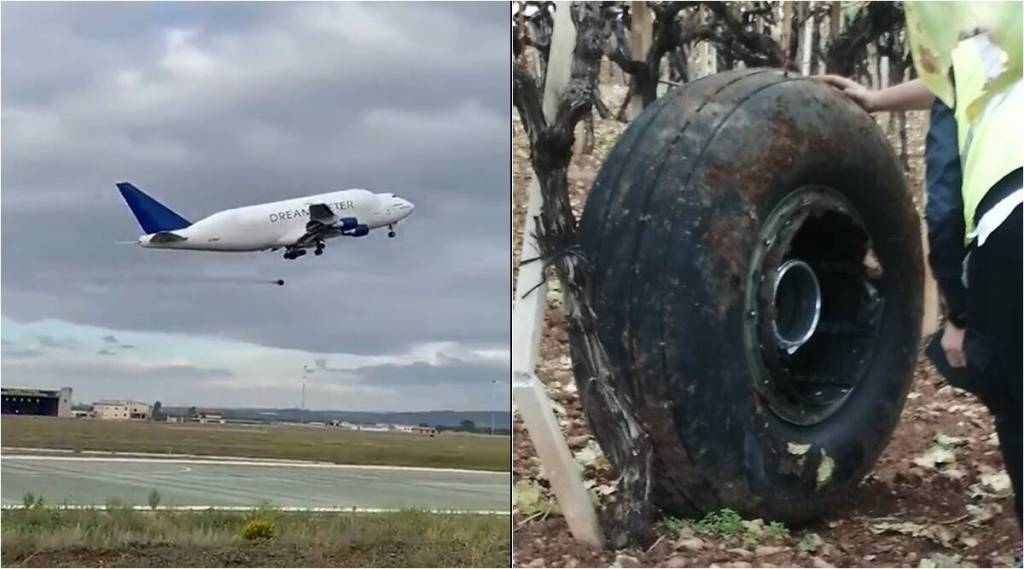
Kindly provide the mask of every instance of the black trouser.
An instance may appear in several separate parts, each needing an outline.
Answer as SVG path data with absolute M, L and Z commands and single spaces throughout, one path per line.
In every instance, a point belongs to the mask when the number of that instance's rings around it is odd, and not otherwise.
M 972 390 L 986 405 L 992 414 L 1006 469 L 1011 479 L 1016 501 L 1016 513 L 1019 524 L 1022 519 L 1021 485 L 1022 443 L 1022 388 L 1024 373 L 1022 366 L 1022 324 L 1024 320 L 1022 305 L 1022 272 L 1024 265 L 1022 250 L 1022 206 L 1017 206 L 1009 218 L 992 233 L 981 247 L 972 246 L 967 266 L 967 325 L 964 345 Z M 984 211 L 979 207 L 978 219 Z M 995 204 L 987 203 L 985 210 Z

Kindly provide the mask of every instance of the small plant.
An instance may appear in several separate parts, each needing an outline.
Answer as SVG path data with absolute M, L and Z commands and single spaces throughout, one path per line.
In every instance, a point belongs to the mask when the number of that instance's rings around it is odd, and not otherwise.
M 155 511 L 158 507 L 160 503 L 161 499 L 161 495 L 156 489 L 152 489 L 148 497 L 148 504 L 151 509 Z
M 767 539 L 783 538 L 789 536 L 789 531 L 781 522 L 773 522 L 765 523 L 763 519 L 745 520 L 736 511 L 729 509 L 724 509 L 708 513 L 702 519 L 695 521 L 668 516 L 661 521 L 661 526 L 665 532 L 676 535 L 684 531 L 700 534 L 728 537 L 739 536 L 748 545 L 759 543 Z
M 552 499 L 546 496 L 539 484 L 531 480 L 518 480 L 515 485 L 515 505 L 521 514 L 527 517 L 537 515 L 546 515 L 551 513 L 558 512 L 557 503 Z
M 32 508 L 35 504 L 35 497 L 33 493 L 29 492 L 23 495 L 23 504 L 24 508 L 28 509 Z
M 662 522 L 663 527 L 671 534 L 678 534 L 685 527 L 692 525 L 689 521 L 680 519 L 675 517 L 670 516 L 665 518 Z
M 785 538 L 789 533 L 788 529 L 781 523 L 776 521 L 774 522 L 769 522 L 765 528 L 765 536 L 771 538 Z
M 730 509 L 727 508 L 706 514 L 700 521 L 696 522 L 695 526 L 698 531 L 718 534 L 726 536 L 735 535 L 740 532 L 742 525 L 742 518 L 738 513 Z
M 798 550 L 805 553 L 810 553 L 816 551 L 822 543 L 821 537 L 814 533 L 809 532 L 802 535 L 797 545 Z
M 274 535 L 274 525 L 270 520 L 260 517 L 249 518 L 243 526 L 240 533 L 242 538 L 250 541 L 271 539 Z

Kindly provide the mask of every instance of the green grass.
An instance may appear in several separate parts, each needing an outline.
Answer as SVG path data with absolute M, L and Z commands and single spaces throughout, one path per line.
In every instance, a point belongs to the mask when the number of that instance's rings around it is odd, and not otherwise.
M 756 543 L 766 540 L 785 538 L 789 535 L 789 531 L 783 524 L 774 521 L 766 523 L 762 519 L 746 520 L 733 510 L 727 508 L 708 513 L 700 520 L 689 520 L 676 518 L 670 516 L 662 520 L 661 524 L 665 531 L 673 535 L 687 528 L 698 534 L 726 537 L 739 536 L 747 543 Z
M 248 512 L 203 511 L 196 512 L 113 510 L 67 510 L 36 508 L 2 513 L 2 554 L 0 560 L 4 566 L 298 566 L 392 566 L 431 567 L 471 566 L 506 567 L 510 565 L 511 529 L 508 516 L 440 515 L 414 511 L 384 514 L 336 514 L 283 512 L 271 510 Z M 253 533 L 252 527 L 271 528 Z
M 3 447 L 33 447 L 58 449 L 211 455 L 322 461 L 355 464 L 459 468 L 509 472 L 511 468 L 511 437 L 453 433 L 442 433 L 434 437 L 401 433 L 381 433 L 346 431 L 342 429 L 288 426 L 258 426 L 175 424 L 158 422 L 106 421 L 91 419 L 61 419 L 50 417 L 20 417 L 4 416 L 0 425 Z

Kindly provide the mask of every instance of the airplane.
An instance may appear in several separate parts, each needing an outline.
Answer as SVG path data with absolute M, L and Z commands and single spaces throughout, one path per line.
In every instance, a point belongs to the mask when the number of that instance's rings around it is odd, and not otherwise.
M 374 193 L 364 189 L 350 189 L 220 211 L 192 223 L 127 182 L 119 182 L 116 186 L 145 233 L 136 242 L 146 248 L 231 252 L 276 251 L 283 248 L 285 259 L 292 260 L 304 256 L 311 247 L 317 256 L 322 255 L 327 239 L 343 236 L 362 237 L 374 229 L 388 227 L 388 237 L 395 237 L 395 225 L 409 216 L 415 210 L 412 203 L 391 193 Z

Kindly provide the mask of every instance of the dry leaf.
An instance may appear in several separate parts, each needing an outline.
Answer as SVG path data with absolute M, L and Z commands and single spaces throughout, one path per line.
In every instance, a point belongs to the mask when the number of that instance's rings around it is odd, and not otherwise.
M 943 464 L 951 464 L 955 462 L 955 455 L 952 449 L 939 444 L 935 444 L 923 455 L 914 458 L 913 463 L 924 468 L 929 468 L 934 469 Z
M 803 456 L 810 448 L 812 444 L 800 444 L 792 442 L 787 443 L 787 449 L 789 453 L 798 456 Z
M 825 449 L 820 449 L 821 459 L 817 472 L 816 485 L 816 489 L 820 489 L 831 480 L 832 475 L 834 468 L 834 462 L 832 458 L 827 455 Z

